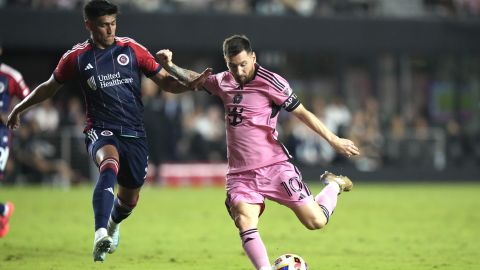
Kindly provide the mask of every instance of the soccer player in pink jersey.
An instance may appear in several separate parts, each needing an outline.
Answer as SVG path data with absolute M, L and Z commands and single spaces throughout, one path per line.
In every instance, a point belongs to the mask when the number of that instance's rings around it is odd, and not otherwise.
M 275 201 L 292 209 L 303 225 L 310 230 L 321 229 L 326 225 L 337 203 L 337 196 L 343 191 L 349 191 L 352 187 L 352 183 L 346 176 L 339 176 L 326 172 L 320 177 L 326 186 L 319 194 L 313 197 L 297 168 L 288 161 L 291 157 L 286 149 L 278 140 L 276 127 L 279 110 L 283 108 L 288 111 L 330 143 L 335 150 L 346 156 L 358 155 L 359 151 L 352 141 L 338 137 L 325 127 L 320 120 L 303 106 L 284 78 L 264 68 L 256 63 L 256 56 L 251 47 L 249 39 L 242 35 L 235 35 L 226 39 L 223 44 L 223 51 L 228 71 L 210 75 L 202 88 L 209 93 L 220 97 L 224 103 L 227 137 L 228 172 L 226 176 L 227 208 L 239 231 L 243 248 L 256 269 L 266 270 L 271 268 L 266 249 L 257 229 L 259 219 L 264 209 L 265 198 Z M 168 50 L 162 50 L 157 53 L 160 62 L 170 74 L 183 81 L 188 81 L 190 71 L 177 67 L 172 61 L 172 53 Z
M 10 149 L 10 143 L 11 133 L 4 122 L 7 118 L 7 114 L 12 105 L 12 101 L 16 99 L 21 100 L 27 96 L 31 91 L 25 82 L 21 73 L 8 65 L 4 63 L 3 64 L 0 58 L 0 182 L 4 177 L 4 173 L 8 160 Z M 4 237 L 9 231 L 9 219 L 14 211 L 14 204 L 10 201 L 5 203 L 0 203 L 0 237 Z M 2 47 L 0 43 L 0 57 L 2 54 Z

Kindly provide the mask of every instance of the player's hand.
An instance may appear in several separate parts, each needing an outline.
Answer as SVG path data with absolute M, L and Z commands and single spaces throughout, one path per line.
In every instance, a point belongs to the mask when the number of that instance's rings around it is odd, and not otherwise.
M 156 55 L 160 64 L 164 67 L 171 66 L 172 64 L 173 55 L 172 51 L 171 51 L 167 49 L 162 49 L 156 53 Z
M 332 144 L 332 145 L 337 152 L 344 155 L 348 157 L 354 156 L 360 154 L 358 147 L 350 140 L 342 138 L 337 138 Z
M 212 69 L 211 68 L 207 68 L 197 77 L 192 81 L 188 83 L 188 86 L 189 88 L 194 90 L 198 90 L 203 86 L 205 82 L 212 73 Z
M 20 115 L 14 108 L 10 114 L 9 113 L 8 119 L 6 125 L 7 127 L 11 129 L 15 129 L 19 127 L 20 123 Z

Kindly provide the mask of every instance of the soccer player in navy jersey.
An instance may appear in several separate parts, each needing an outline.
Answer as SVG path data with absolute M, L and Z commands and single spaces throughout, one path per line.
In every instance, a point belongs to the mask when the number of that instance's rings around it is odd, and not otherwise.
M 153 80 L 161 89 L 175 93 L 187 91 L 206 78 L 209 74 L 209 70 L 198 76 L 188 85 L 181 84 L 167 73 L 156 61 L 146 48 L 128 37 L 116 37 L 116 33 L 118 7 L 106 0 L 92 0 L 85 5 L 84 10 L 85 25 L 90 34 L 90 39 L 76 45 L 62 56 L 50 79 L 40 85 L 26 98 L 14 108 L 9 116 L 7 126 L 15 129 L 20 123 L 20 114 L 28 108 L 53 96 L 66 81 L 78 79 L 86 101 L 87 123 L 84 131 L 87 150 L 98 167 L 100 174 L 93 193 L 93 206 L 95 221 L 95 229 L 93 255 L 94 261 L 104 261 L 106 254 L 114 252 L 118 246 L 120 222 L 129 216 L 137 204 L 139 193 L 145 179 L 147 167 L 147 144 L 143 118 L 144 108 L 141 99 L 141 72 Z M 114 184 L 118 181 L 118 192 L 114 200 Z
M 288 160 L 292 157 L 279 141 L 276 127 L 279 111 L 283 109 L 292 114 L 330 144 L 336 151 L 349 157 L 361 153 L 352 141 L 339 137 L 331 132 L 318 118 L 304 107 L 286 79 L 279 75 L 263 67 L 256 62 L 256 56 L 247 37 L 242 35 L 234 35 L 224 40 L 223 47 L 224 59 L 229 70 L 209 76 L 203 85 L 203 90 L 221 98 L 225 111 L 225 123 L 227 143 L 228 170 L 226 177 L 226 206 L 239 232 L 243 249 L 257 270 L 271 270 L 268 254 L 257 227 L 265 206 L 265 199 L 270 199 L 291 209 L 305 227 L 311 230 L 321 229 L 326 225 L 337 204 L 337 196 L 343 191 L 351 191 L 353 184 L 347 176 L 340 176 L 327 172 L 319 177 L 326 186 L 314 197 L 297 168 Z M 157 55 L 164 68 L 178 79 L 187 81 L 192 73 L 175 65 L 172 61 L 172 52 L 168 50 L 160 50 Z
M 4 121 L 7 117 L 7 114 L 10 109 L 12 102 L 15 98 L 22 100 L 30 93 L 30 89 L 24 81 L 22 74 L 10 66 L 3 63 L 0 58 L 0 182 L 4 177 L 4 172 L 8 161 L 10 141 L 11 134 Z M 10 201 L 5 203 L 0 203 L 0 237 L 4 237 L 9 231 L 9 219 L 14 211 L 14 204 Z M 0 43 L 0 57 L 2 54 L 2 47 Z

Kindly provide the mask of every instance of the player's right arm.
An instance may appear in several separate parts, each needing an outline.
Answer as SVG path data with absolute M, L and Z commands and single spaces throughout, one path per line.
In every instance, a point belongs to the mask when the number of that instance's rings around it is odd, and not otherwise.
M 32 93 L 30 94 L 14 107 L 14 108 L 8 116 L 7 127 L 13 129 L 18 127 L 20 123 L 20 115 L 26 110 L 32 106 L 37 104 L 53 96 L 56 92 L 62 85 L 55 80 L 53 74 L 48 81 L 44 82 L 34 89 Z
M 90 46 L 86 41 L 84 43 L 75 45 L 72 49 L 63 54 L 52 75 L 49 79 L 38 86 L 29 95 L 16 105 L 8 117 L 7 126 L 12 129 L 17 128 L 20 124 L 20 114 L 32 106 L 37 104 L 53 96 L 60 87 L 67 81 L 77 76 L 77 59 L 78 53 Z
M 209 76 L 211 75 L 212 71 L 209 67 L 200 74 L 196 72 L 179 67 L 172 62 L 173 54 L 170 50 L 164 49 L 157 52 L 156 55 L 160 63 L 166 72 L 165 76 L 166 75 L 172 79 L 176 80 L 182 84 L 188 90 L 197 90 L 201 88 Z M 182 86 L 178 88 L 182 91 Z

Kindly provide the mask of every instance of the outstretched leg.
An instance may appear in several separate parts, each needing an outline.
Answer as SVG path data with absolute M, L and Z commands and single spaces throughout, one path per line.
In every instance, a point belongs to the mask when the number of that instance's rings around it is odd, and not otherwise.
M 239 203 L 229 208 L 230 212 L 236 226 L 239 230 L 243 248 L 245 252 L 257 270 L 266 270 L 271 268 L 267 252 L 264 244 L 257 229 L 261 209 L 261 205 L 257 204 L 251 204 L 243 202 L 239 202 Z
M 332 173 L 326 172 L 320 176 L 322 182 L 327 186 L 315 197 L 315 201 L 304 205 L 291 207 L 301 222 L 309 229 L 314 230 L 323 228 L 328 222 L 331 215 L 332 215 L 337 203 L 337 196 L 343 191 L 350 191 L 353 185 L 351 180 L 347 177 L 343 176 L 338 176 Z

